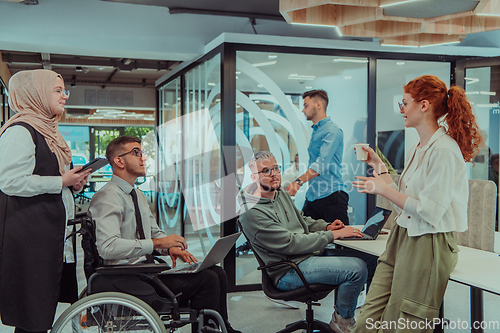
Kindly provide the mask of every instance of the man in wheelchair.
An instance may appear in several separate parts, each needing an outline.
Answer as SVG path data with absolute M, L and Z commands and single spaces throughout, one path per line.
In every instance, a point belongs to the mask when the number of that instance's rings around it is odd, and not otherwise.
M 96 225 L 96 243 L 99 254 L 103 259 L 105 265 L 131 265 L 143 262 L 152 262 L 152 254 L 154 250 L 164 254 L 169 254 L 175 267 L 176 258 L 181 258 L 184 262 L 192 263 L 197 261 L 193 255 L 187 251 L 187 244 L 185 239 L 177 234 L 167 236 L 158 226 L 149 208 L 146 197 L 141 191 L 134 188 L 134 184 L 137 178 L 146 175 L 146 163 L 147 158 L 142 148 L 140 139 L 132 136 L 123 136 L 110 141 L 105 154 L 111 165 L 113 172 L 111 180 L 93 196 L 89 208 L 89 212 Z M 231 327 L 228 321 L 227 306 L 227 278 L 224 270 L 217 265 L 195 274 L 158 275 L 159 279 L 176 295 L 180 294 L 178 301 L 181 306 L 190 303 L 190 307 L 197 310 L 210 309 L 219 312 L 223 319 L 229 333 L 242 333 Z

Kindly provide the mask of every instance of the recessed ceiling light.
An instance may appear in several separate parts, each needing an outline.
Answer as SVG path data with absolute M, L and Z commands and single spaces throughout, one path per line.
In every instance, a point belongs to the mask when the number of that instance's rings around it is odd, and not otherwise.
M 209 86 L 213 86 L 217 85 L 213 82 L 210 82 L 206 84 Z
M 277 55 L 268 55 L 269 60 L 270 59 L 274 59 L 277 58 Z
M 306 89 L 312 89 L 312 86 L 306 86 Z
M 255 67 L 259 67 L 272 65 L 276 64 L 277 61 L 269 61 L 271 62 L 266 62 L 251 64 Z
M 236 75 L 240 75 L 241 73 L 241 71 L 236 71 L 235 73 Z
M 344 79 L 350 79 L 353 77 L 351 76 L 344 76 Z
M 465 77 L 464 79 L 466 80 L 466 84 L 472 84 L 480 81 L 479 80 L 478 78 L 471 78 Z
M 403 65 L 406 63 L 403 61 L 399 61 L 395 63 L 398 65 Z
M 383 8 L 396 5 L 402 4 L 415 1 L 419 1 L 417 0 L 402 0 L 402 1 L 394 3 L 384 4 L 386 5 L 380 5 L 379 7 Z
M 461 42 L 459 41 L 454 41 L 454 42 L 438 43 L 434 44 L 422 45 L 419 47 L 423 47 L 440 46 L 451 45 L 455 44 L 459 44 Z
M 290 74 L 288 77 L 288 79 L 297 80 L 314 80 L 315 78 L 315 76 L 302 75 L 294 74 Z
M 345 58 L 336 58 L 332 60 L 334 61 L 332 62 L 340 62 L 357 63 L 368 63 L 368 59 L 363 59 Z
M 261 84 L 256 85 L 260 88 L 262 88 L 264 86 Z

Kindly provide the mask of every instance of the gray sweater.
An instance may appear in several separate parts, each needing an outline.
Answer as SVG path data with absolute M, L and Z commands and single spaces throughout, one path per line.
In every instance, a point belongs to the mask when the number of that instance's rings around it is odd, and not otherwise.
M 323 251 L 327 244 L 333 241 L 334 237 L 332 232 L 325 229 L 330 224 L 321 219 L 317 220 L 303 216 L 303 212 L 297 209 L 288 193 L 280 188 L 273 199 L 262 198 L 252 195 L 256 188 L 255 184 L 251 184 L 242 190 L 239 195 L 240 211 L 239 219 L 244 233 L 251 243 L 252 247 L 266 264 L 278 262 L 285 260 L 291 260 L 297 264 L 315 254 Z M 290 270 L 290 266 L 278 266 L 267 270 L 275 284 Z

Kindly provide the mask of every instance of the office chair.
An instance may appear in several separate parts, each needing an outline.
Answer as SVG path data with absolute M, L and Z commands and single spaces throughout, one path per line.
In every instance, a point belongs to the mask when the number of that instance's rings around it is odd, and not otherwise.
M 318 330 L 321 332 L 334 332 L 327 323 L 314 319 L 313 306 L 322 304 L 316 302 L 322 299 L 339 286 L 334 285 L 318 284 L 308 284 L 298 266 L 293 261 L 284 261 L 266 265 L 253 248 L 249 239 L 244 232 L 240 222 L 238 220 L 238 224 L 255 256 L 259 264 L 258 270 L 262 271 L 262 287 L 264 292 L 269 298 L 287 301 L 299 301 L 307 304 L 306 314 L 306 318 L 289 324 L 282 330 L 276 333 L 287 333 L 299 330 L 303 330 L 308 333 L 311 333 Z M 267 272 L 267 268 L 285 265 L 296 271 L 298 275 L 304 284 L 304 287 L 288 291 L 282 291 L 277 288 Z

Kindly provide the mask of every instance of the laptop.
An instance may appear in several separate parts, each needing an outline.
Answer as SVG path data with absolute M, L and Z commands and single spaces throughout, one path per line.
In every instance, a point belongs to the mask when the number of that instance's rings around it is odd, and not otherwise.
M 223 260 L 241 234 L 240 232 L 218 239 L 207 255 L 203 260 L 198 262 L 187 266 L 182 264 L 175 267 L 169 270 L 161 272 L 160 275 L 169 274 L 187 274 L 196 273 L 213 266 L 223 261 Z
M 346 237 L 340 240 L 375 240 L 378 236 L 381 230 L 384 226 L 392 211 L 387 209 L 376 206 L 372 214 L 364 226 L 362 230 L 363 237 Z

